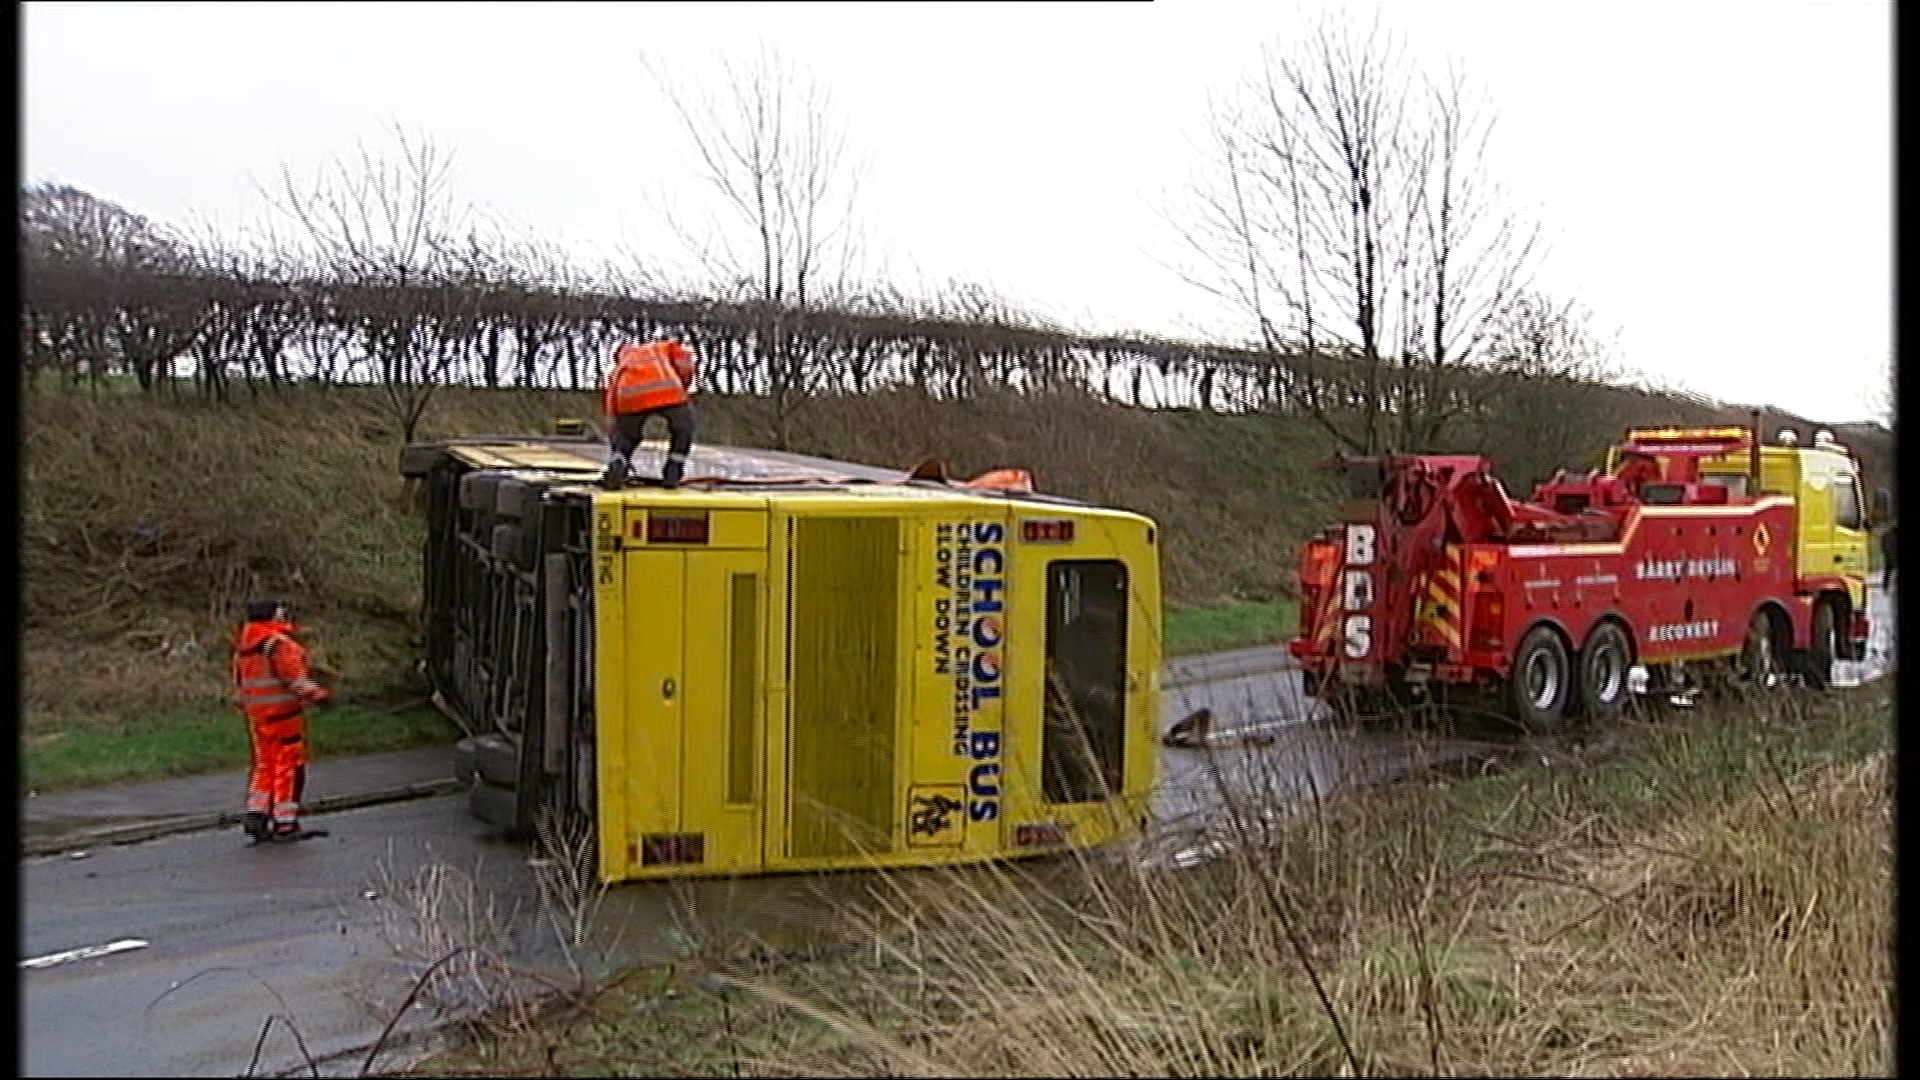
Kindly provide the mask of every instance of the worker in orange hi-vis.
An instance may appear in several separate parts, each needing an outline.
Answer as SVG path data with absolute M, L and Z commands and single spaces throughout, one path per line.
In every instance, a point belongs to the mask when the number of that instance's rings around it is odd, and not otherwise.
M 305 709 L 327 702 L 332 695 L 310 677 L 307 649 L 297 640 L 288 605 L 279 600 L 256 600 L 247 605 L 246 620 L 236 640 L 232 667 L 236 698 L 250 726 L 252 751 L 244 829 L 255 843 L 283 842 L 327 835 L 325 830 L 301 829 L 299 818 L 306 774 Z
M 646 417 L 661 415 L 668 424 L 669 448 L 660 483 L 669 489 L 680 486 L 696 430 L 690 396 L 697 372 L 693 350 L 675 339 L 660 339 L 640 345 L 624 344 L 616 350 L 615 365 L 608 377 L 603 396 L 603 410 L 609 421 L 610 458 L 601 486 L 614 491 L 624 486 L 631 468 L 630 454 L 639 444 Z

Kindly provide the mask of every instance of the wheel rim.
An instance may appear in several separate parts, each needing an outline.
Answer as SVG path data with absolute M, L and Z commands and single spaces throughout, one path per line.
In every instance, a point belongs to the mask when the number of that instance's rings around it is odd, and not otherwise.
M 1594 701 L 1608 706 L 1623 696 L 1627 675 L 1624 653 L 1617 642 L 1609 636 L 1591 644 L 1588 677 L 1588 684 L 1594 688 Z
M 1544 712 L 1551 710 L 1559 701 L 1564 680 L 1558 662 L 1550 652 L 1543 648 L 1533 653 L 1528 659 L 1524 670 L 1523 683 L 1529 701 L 1535 709 Z

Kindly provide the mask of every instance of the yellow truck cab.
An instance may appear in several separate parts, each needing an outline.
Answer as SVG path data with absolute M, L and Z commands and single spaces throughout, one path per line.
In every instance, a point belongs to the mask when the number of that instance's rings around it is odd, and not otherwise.
M 697 447 L 683 488 L 598 489 L 605 447 L 586 438 L 479 437 L 405 448 L 401 471 L 425 487 L 424 669 L 440 706 L 468 732 L 460 752 L 476 816 L 524 833 L 542 816 L 592 833 L 601 880 L 961 863 L 1102 843 L 1140 825 L 1155 777 L 1160 649 L 1158 554 L 1155 523 L 1137 514 L 1066 500 L 769 451 Z

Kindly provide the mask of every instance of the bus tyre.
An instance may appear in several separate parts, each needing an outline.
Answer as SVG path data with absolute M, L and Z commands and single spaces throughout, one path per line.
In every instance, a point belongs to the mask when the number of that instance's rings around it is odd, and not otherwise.
M 492 512 L 495 507 L 495 490 L 499 478 L 497 473 L 486 471 L 473 471 L 462 476 L 459 482 L 459 500 L 462 510 Z
M 1805 656 L 1805 678 L 1811 687 L 1824 690 L 1830 687 L 1834 662 L 1839 654 L 1839 606 L 1829 599 L 1816 602 L 1813 613 L 1810 644 Z
M 516 748 L 508 739 L 496 732 L 464 738 L 455 745 L 456 775 L 461 779 L 512 788 L 518 782 L 519 756 Z
M 1535 625 L 1522 639 L 1516 653 L 1506 688 L 1509 717 L 1525 731 L 1536 734 L 1548 734 L 1556 731 L 1563 725 L 1572 695 L 1572 668 L 1566 647 L 1557 633 L 1549 625 Z
M 494 557 L 502 562 L 518 565 L 521 548 L 520 528 L 507 522 L 494 525 L 491 536 L 491 550 Z
M 1604 621 L 1593 628 L 1579 654 L 1578 714 L 1592 721 L 1609 721 L 1615 719 L 1624 709 L 1631 697 L 1628 674 L 1632 664 L 1632 646 L 1626 631 L 1616 622 Z
M 445 454 L 444 449 L 437 444 L 410 444 L 402 447 L 399 457 L 399 468 L 403 477 L 409 479 L 418 479 L 426 476 Z
M 518 792 L 514 789 L 483 782 L 474 785 L 469 794 L 469 807 L 472 815 L 487 824 L 510 831 L 515 829 L 518 806 Z
M 540 497 L 541 489 L 537 484 L 511 477 L 503 477 L 496 486 L 495 513 L 502 518 L 519 519 L 530 516 Z

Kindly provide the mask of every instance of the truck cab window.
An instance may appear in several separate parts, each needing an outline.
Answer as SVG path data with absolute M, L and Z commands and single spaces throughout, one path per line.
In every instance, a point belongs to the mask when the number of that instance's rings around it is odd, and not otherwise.
M 1106 559 L 1050 562 L 1047 575 L 1046 653 L 1047 671 L 1042 738 L 1043 798 L 1052 804 L 1101 801 L 1122 788 L 1126 698 L 1127 567 L 1121 562 Z
M 1726 489 L 1729 498 L 1742 498 L 1748 494 L 1748 475 L 1744 473 L 1703 473 L 1702 482 L 1720 485 Z
M 1833 520 L 1836 527 L 1857 530 L 1863 527 L 1862 505 L 1856 476 L 1835 475 L 1829 486 L 1833 502 Z

